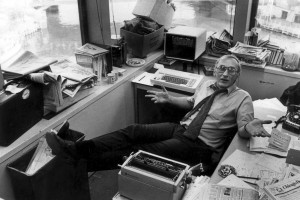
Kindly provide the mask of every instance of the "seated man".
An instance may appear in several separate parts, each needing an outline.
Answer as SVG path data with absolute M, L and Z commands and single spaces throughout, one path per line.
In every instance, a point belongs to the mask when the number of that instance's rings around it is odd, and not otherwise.
M 178 123 L 138 124 L 131 125 L 123 129 L 88 140 L 74 143 L 74 142 L 64 140 L 59 137 L 53 132 L 48 132 L 46 135 L 47 142 L 52 149 L 53 154 L 60 156 L 71 161 L 83 158 L 87 160 L 89 171 L 103 170 L 117 168 L 117 164 L 121 164 L 123 157 L 139 150 L 143 150 L 152 153 L 192 165 L 202 162 L 209 162 L 211 158 L 212 153 L 218 151 L 225 141 L 227 137 L 238 130 L 239 136 L 247 138 L 253 136 L 268 136 L 268 133 L 263 129 L 262 124 L 271 122 L 254 119 L 254 114 L 252 100 L 249 94 L 245 91 L 237 87 L 237 80 L 241 72 L 241 67 L 238 59 L 232 55 L 225 55 L 219 59 L 216 63 L 215 71 L 216 81 L 211 80 L 204 83 L 198 88 L 193 96 L 189 97 L 174 97 L 168 94 L 164 87 L 162 92 L 148 91 L 147 97 L 154 101 L 154 103 L 166 103 L 175 105 L 192 110 Z

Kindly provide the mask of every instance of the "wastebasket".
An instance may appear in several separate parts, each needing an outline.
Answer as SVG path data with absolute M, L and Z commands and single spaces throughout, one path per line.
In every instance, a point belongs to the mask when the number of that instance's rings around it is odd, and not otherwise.
M 10 176 L 16 200 L 86 200 L 90 200 L 88 177 L 86 169 L 86 160 L 80 160 L 73 164 L 68 163 L 57 156 L 31 175 L 26 173 L 26 169 L 37 147 L 36 146 L 26 152 L 20 157 L 7 165 L 7 168 Z M 84 140 L 84 134 L 70 129 L 65 139 L 75 141 Z

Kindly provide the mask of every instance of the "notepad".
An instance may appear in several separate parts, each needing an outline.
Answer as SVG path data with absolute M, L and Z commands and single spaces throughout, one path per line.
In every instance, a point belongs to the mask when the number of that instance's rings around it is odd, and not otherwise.
M 269 141 L 269 147 L 272 148 L 280 150 L 286 152 L 288 149 L 290 144 L 291 138 L 291 136 L 285 133 L 280 132 L 280 131 L 275 128 L 272 131 L 271 136 L 268 141 Z

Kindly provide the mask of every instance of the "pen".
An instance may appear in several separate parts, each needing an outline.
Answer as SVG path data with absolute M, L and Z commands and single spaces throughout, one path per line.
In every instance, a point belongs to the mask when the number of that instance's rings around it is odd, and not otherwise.
M 140 78 L 139 81 L 140 81 L 146 76 L 144 76 Z
M 252 177 L 240 176 L 236 176 L 240 178 L 252 179 L 259 180 L 261 178 L 257 177 Z

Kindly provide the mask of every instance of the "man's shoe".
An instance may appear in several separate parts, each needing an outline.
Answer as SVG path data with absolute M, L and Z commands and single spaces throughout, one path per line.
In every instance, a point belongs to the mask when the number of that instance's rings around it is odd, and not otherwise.
M 53 132 L 47 132 L 46 135 L 46 139 L 47 143 L 52 150 L 52 154 L 60 157 L 67 161 L 72 163 L 78 159 L 76 151 L 75 143 L 73 141 L 65 140 L 64 140 L 58 136 Z

